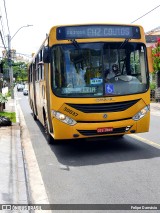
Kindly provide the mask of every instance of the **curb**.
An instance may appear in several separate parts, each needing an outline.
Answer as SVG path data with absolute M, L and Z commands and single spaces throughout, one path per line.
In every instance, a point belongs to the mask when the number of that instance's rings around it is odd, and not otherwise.
M 44 184 L 42 179 L 41 174 L 36 158 L 32 145 L 30 138 L 29 133 L 22 111 L 18 102 L 17 100 L 17 107 L 16 105 L 18 115 L 19 115 L 20 126 L 21 136 L 21 144 L 23 152 L 24 164 L 26 180 L 26 182 L 28 190 L 28 199 L 30 204 L 49 204 L 48 196 L 47 195 Z M 51 212 L 49 209 L 47 212 Z M 39 212 L 41 211 L 36 211 Z

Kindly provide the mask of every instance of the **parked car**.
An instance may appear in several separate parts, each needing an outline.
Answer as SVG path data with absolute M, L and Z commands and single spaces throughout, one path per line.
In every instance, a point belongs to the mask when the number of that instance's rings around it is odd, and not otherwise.
M 23 91 L 24 87 L 24 84 L 17 84 L 17 91 Z
M 23 95 L 28 95 L 28 88 L 24 88 L 23 91 Z

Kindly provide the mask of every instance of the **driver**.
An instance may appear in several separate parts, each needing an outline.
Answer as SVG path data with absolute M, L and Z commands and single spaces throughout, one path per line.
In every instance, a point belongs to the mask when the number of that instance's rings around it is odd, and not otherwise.
M 118 65 L 117 64 L 113 64 L 112 66 L 112 70 L 108 71 L 110 72 L 108 73 L 106 78 L 107 80 L 115 77 L 118 73 Z

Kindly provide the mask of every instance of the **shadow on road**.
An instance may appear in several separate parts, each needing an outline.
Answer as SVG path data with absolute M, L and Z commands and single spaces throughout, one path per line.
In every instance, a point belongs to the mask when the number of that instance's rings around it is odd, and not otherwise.
M 49 146 L 51 150 L 55 155 L 60 164 L 71 166 L 77 166 L 94 165 L 110 163 L 126 161 L 130 161 L 160 157 L 160 149 L 155 148 L 136 139 L 126 135 L 126 136 L 120 138 L 118 137 L 109 137 L 101 138 L 103 137 L 96 138 L 72 140 L 61 141 L 57 141 L 57 145 L 48 145 L 46 139 L 46 146 Z M 44 136 L 45 137 L 44 129 L 42 125 L 37 121 L 36 123 Z
M 160 157 L 160 150 L 151 146 L 150 146 L 128 136 L 124 136 L 123 138 L 116 138 L 112 137 L 103 139 L 99 138 L 96 140 L 94 139 L 73 141 L 68 143 L 63 142 L 63 144 L 60 144 L 56 146 L 50 146 L 51 150 L 53 151 L 57 158 L 60 163 L 65 165 L 72 166 L 76 166 L 93 165 L 110 163 L 126 161 L 131 161 L 143 159 L 148 159 L 158 157 Z

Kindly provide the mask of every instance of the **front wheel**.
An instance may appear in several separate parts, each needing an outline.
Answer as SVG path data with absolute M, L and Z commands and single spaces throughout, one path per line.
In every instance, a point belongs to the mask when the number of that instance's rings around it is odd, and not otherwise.
M 46 136 L 46 137 L 48 144 L 55 144 L 55 141 L 51 135 L 49 131 L 48 122 L 47 118 L 45 116 L 44 128 Z

